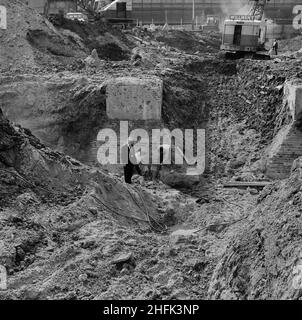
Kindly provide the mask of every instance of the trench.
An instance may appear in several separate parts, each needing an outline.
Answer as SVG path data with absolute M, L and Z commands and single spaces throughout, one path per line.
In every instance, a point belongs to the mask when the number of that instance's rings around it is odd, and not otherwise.
M 12 120 L 31 130 L 46 145 L 71 156 L 89 165 L 97 165 L 97 151 L 100 145 L 96 139 L 99 129 L 110 128 L 119 133 L 119 121 L 111 120 L 106 115 L 106 92 L 102 86 L 96 86 L 95 80 L 85 79 L 74 76 L 70 79 L 67 74 L 57 82 L 47 77 L 43 79 L 45 84 L 41 85 L 41 78 L 33 76 L 30 80 L 21 77 L 18 83 L 11 82 L 3 86 L 0 92 L 3 102 L 1 106 L 5 114 Z M 150 133 L 153 128 L 166 128 L 171 130 L 175 128 L 186 129 L 206 129 L 206 163 L 205 176 L 215 174 L 212 169 L 218 166 L 214 161 L 219 160 L 219 167 L 225 166 L 230 157 L 221 151 L 224 141 L 223 130 L 220 130 L 218 120 L 229 117 L 235 122 L 240 122 L 247 116 L 251 116 L 251 122 L 246 123 L 247 128 L 259 131 L 267 130 L 267 132 L 260 132 L 264 139 L 271 139 L 270 135 L 272 126 L 268 125 L 262 128 L 258 122 L 259 112 L 256 118 L 248 114 L 250 110 L 239 110 L 243 103 L 239 103 L 234 91 L 231 87 L 238 76 L 238 63 L 234 61 L 228 61 L 221 58 L 199 60 L 182 65 L 181 70 L 168 73 L 161 76 L 164 84 L 163 94 L 162 117 L 160 121 L 129 121 L 129 131 L 139 128 L 144 128 Z M 173 177 L 168 177 L 165 182 L 188 194 L 195 189 L 196 179 L 192 182 L 173 181 Z M 120 168 L 109 167 L 105 170 L 122 173 Z M 225 91 L 217 95 L 216 91 L 223 83 Z M 210 155 L 217 151 L 221 154 L 215 159 Z M 271 105 L 268 116 L 275 111 Z M 206 179 L 202 178 L 200 182 L 204 185 Z M 221 144 L 217 138 L 222 139 Z M 67 92 L 73 92 L 72 96 Z M 218 171 L 218 175 L 224 173 Z M 211 136 L 215 136 L 215 141 Z
M 166 127 L 171 130 L 177 127 L 181 128 L 206 129 L 206 172 L 198 182 L 185 181 L 172 177 L 167 185 L 147 179 L 142 185 L 135 176 L 134 188 L 143 189 L 156 199 L 161 199 L 161 206 L 157 208 L 163 216 L 162 222 L 167 228 L 163 234 L 150 229 L 139 231 L 133 236 L 132 221 L 125 224 L 127 228 L 122 229 L 123 222 L 114 226 L 119 232 L 135 239 L 139 248 L 127 247 L 134 251 L 142 262 L 147 264 L 146 272 L 152 274 L 157 284 L 165 283 L 163 278 L 173 278 L 174 273 L 184 272 L 182 276 L 187 277 L 184 285 L 187 292 L 175 293 L 173 286 L 151 294 L 151 298 L 185 298 L 188 291 L 191 296 L 199 299 L 207 297 L 213 273 L 232 238 L 237 235 L 251 210 L 256 206 L 257 192 L 249 190 L 239 191 L 235 188 L 227 190 L 219 186 L 219 182 L 230 179 L 236 170 L 240 171 L 248 161 L 248 157 L 242 160 L 232 154 L 234 146 L 229 140 L 233 139 L 234 132 L 230 132 L 232 125 L 237 125 L 235 139 L 241 146 L 238 152 L 243 154 L 250 153 L 252 159 L 258 151 L 253 149 L 253 144 L 269 143 L 272 139 L 271 133 L 276 124 L 272 122 L 262 129 L 260 118 L 266 119 L 275 111 L 281 97 L 254 108 L 246 101 L 258 91 L 258 84 L 250 83 L 252 93 L 236 92 L 243 89 L 235 86 L 239 76 L 244 87 L 253 75 L 243 80 L 244 71 L 238 70 L 242 62 L 207 59 L 183 65 L 181 71 L 171 71 L 161 76 L 164 82 L 162 120 L 158 121 L 130 121 L 130 130 L 140 127 L 150 129 L 155 126 Z M 17 95 L 13 82 L 6 84 L 1 90 L 6 92 L 3 109 L 9 118 L 28 128 L 47 145 L 92 166 L 97 166 L 96 157 L 98 146 L 96 139 L 98 131 L 102 128 L 119 129 L 119 122 L 108 119 L 106 112 L 106 95 L 103 87 L 94 80 L 80 78 L 76 75 L 71 79 L 68 74 L 56 79 L 44 78 L 45 84 L 37 86 L 42 78 L 20 79 Z M 82 229 L 88 228 L 90 234 L 96 237 L 103 233 L 95 225 L 101 222 L 109 229 L 110 222 L 101 220 L 97 209 L 91 207 L 90 211 L 98 214 L 86 221 L 81 226 L 68 226 L 58 237 L 60 246 L 64 247 L 64 241 L 70 237 L 73 242 L 80 242 L 80 248 L 84 250 L 98 250 L 98 240 L 82 240 L 76 233 Z M 121 273 L 127 273 L 140 268 L 145 269 L 138 263 L 118 263 L 116 269 L 108 271 L 113 281 Z M 121 168 L 105 167 L 106 171 L 116 174 L 123 183 Z M 77 256 L 77 250 L 58 254 L 57 259 Z M 74 215 L 68 211 L 68 217 L 58 217 L 62 223 L 73 221 Z M 112 233 L 107 239 L 104 231 L 105 239 L 101 238 L 101 243 L 114 242 Z M 63 271 L 74 270 L 74 266 L 67 265 Z M 47 256 L 51 254 L 41 249 L 39 254 Z M 18 254 L 16 263 L 18 268 L 22 262 Z M 35 104 L 32 97 L 39 97 L 39 103 Z M 150 251 L 155 257 L 149 261 Z M 21 284 L 29 283 L 26 278 Z M 260 110 L 267 110 L 260 116 Z M 246 122 L 245 118 L 250 118 L 251 122 Z M 19 268 L 15 275 L 18 279 Z M 113 284 L 111 289 L 103 292 L 114 290 Z M 231 167 L 232 161 L 237 163 Z M 229 172 L 225 169 L 229 165 Z M 47 249 L 57 251 L 51 247 Z M 30 269 L 30 264 L 25 267 Z
M 296 161 L 291 174 L 292 159 L 302 153 L 300 114 L 293 122 L 292 108 L 295 100 L 285 95 L 296 83 L 288 83 L 287 79 L 302 78 L 301 53 L 301 37 L 280 41 L 280 54 L 269 61 L 245 59 L 225 60 L 219 52 L 221 34 L 143 28 L 137 27 L 130 30 L 118 30 L 102 23 L 79 23 L 68 20 L 54 21 L 56 29 L 30 8 L 15 0 L 2 0 L 8 11 L 8 28 L 1 33 L 0 112 L 0 230 L 0 263 L 8 270 L 8 291 L 0 290 L 0 299 L 86 300 L 137 299 L 165 300 L 204 299 L 299 299 L 301 295 L 301 276 L 295 272 L 301 267 L 301 189 L 301 159 Z M 164 82 L 161 120 L 151 121 L 129 121 L 129 129 L 144 128 L 149 132 L 153 128 L 206 129 L 206 171 L 199 180 L 186 180 L 181 168 L 165 167 L 165 179 L 156 180 L 135 175 L 131 187 L 124 183 L 122 168 L 99 166 L 96 156 L 98 148 L 97 133 L 103 128 L 119 129 L 119 122 L 108 118 L 106 110 L 106 80 L 122 77 L 158 77 Z M 272 144 L 273 161 L 271 168 L 278 176 L 268 177 L 266 152 Z M 273 181 L 263 189 L 251 187 L 237 188 L 240 183 L 267 182 L 267 178 Z M 232 180 L 231 187 L 223 187 Z

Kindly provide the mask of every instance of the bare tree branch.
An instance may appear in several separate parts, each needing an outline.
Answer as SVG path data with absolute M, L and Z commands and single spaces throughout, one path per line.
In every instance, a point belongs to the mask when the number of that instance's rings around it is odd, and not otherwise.
M 97 14 L 98 5 L 98 1 L 92 0 L 78 0 L 77 3 L 78 7 L 79 7 L 85 11 L 90 14 L 95 15 Z

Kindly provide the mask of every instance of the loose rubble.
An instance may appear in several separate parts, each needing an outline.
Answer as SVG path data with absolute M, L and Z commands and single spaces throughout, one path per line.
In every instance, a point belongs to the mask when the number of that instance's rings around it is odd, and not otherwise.
M 299 283 L 294 270 L 301 264 L 300 244 L 301 240 L 301 159 L 295 161 L 290 178 L 273 182 L 261 190 L 254 188 L 222 188 L 225 181 L 268 181 L 263 168 L 263 154 L 280 129 L 289 122 L 289 111 L 283 102 L 284 81 L 302 76 L 299 38 L 281 42 L 281 55 L 268 61 L 246 59 L 226 60 L 219 51 L 219 34 L 203 34 L 184 31 L 135 28 L 131 30 L 116 30 L 105 24 L 84 25 L 70 20 L 54 26 L 19 1 L 4 1 L 13 13 L 23 17 L 10 32 L 1 34 L 0 63 L 0 237 L 0 263 L 8 270 L 8 290 L 0 292 L 1 299 L 64 299 L 68 300 L 139 299 L 299 299 L 301 294 L 292 283 Z M 110 124 L 106 116 L 106 83 L 110 78 L 127 77 L 159 77 L 164 82 L 161 126 L 169 128 L 205 128 L 207 132 L 207 169 L 199 182 L 178 180 L 178 170 L 164 167 L 162 172 L 173 179 L 164 181 L 152 180 L 150 176 L 134 177 L 132 186 L 125 185 L 121 171 L 97 165 L 95 141 L 99 129 Z

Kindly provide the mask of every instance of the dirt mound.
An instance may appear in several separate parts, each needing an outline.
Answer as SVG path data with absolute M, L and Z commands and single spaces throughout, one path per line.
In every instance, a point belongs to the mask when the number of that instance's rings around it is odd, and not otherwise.
M 37 193 L 36 196 L 42 200 L 60 203 L 60 198 L 73 201 L 76 196 L 82 196 L 83 190 L 92 187 L 96 193 L 100 192 L 106 197 L 105 201 L 114 202 L 110 205 L 115 208 L 115 202 L 119 202 L 117 198 L 114 201 L 111 197 L 119 196 L 121 192 L 119 184 L 108 176 L 99 171 L 91 170 L 83 165 L 79 162 L 58 152 L 55 152 L 45 146 L 27 130 L 20 127 L 13 127 L 10 123 L 3 115 L 1 110 L 0 117 L 0 132 L 1 142 L 0 146 L 1 174 L 1 202 L 2 206 L 9 204 L 13 199 L 26 190 L 30 190 Z M 108 194 L 105 185 L 101 186 L 105 181 L 109 182 L 111 190 L 116 189 L 112 194 Z M 7 189 L 7 184 L 12 187 Z M 134 209 L 133 214 L 138 211 Z
M 194 74 L 198 80 L 206 84 L 205 89 L 207 99 L 205 103 L 209 112 L 208 132 L 210 153 L 210 167 L 212 174 L 234 174 L 238 173 L 238 179 L 257 180 L 265 178 L 263 174 L 263 169 L 259 160 L 264 149 L 272 140 L 278 131 L 288 120 L 288 116 L 283 107 L 283 85 L 286 79 L 293 77 L 301 69 L 294 60 L 286 60 L 258 61 L 246 59 L 231 61 L 215 58 L 187 63 L 186 70 Z M 254 163 L 258 169 L 252 169 Z M 240 173 L 241 169 L 246 172 Z
M 162 236 L 157 232 L 164 231 L 162 221 L 171 222 L 175 213 L 168 204 L 180 196 L 168 194 L 164 202 L 155 195 L 151 196 L 139 186 L 126 186 L 118 179 L 85 166 L 71 158 L 47 148 L 27 130 L 13 126 L 0 112 L 0 184 L 1 204 L 0 209 L 1 241 L 0 263 L 6 267 L 8 274 L 8 290 L 0 293 L 2 299 L 104 299 L 130 297 L 153 298 L 162 296 L 185 297 L 185 292 L 180 288 L 185 281 L 178 267 L 183 258 L 173 262 L 174 252 L 169 243 L 169 238 Z M 189 206 L 186 199 L 178 205 L 180 217 L 184 218 L 182 211 Z M 166 257 L 170 257 L 173 266 L 163 270 L 166 266 Z M 190 269 L 199 263 L 191 261 L 186 268 Z M 192 247 L 191 240 L 186 243 L 185 248 Z M 168 289 L 164 283 L 170 278 Z M 165 187 L 162 187 L 161 195 L 165 194 Z M 181 255 L 187 253 L 186 248 Z M 152 230 L 156 233 L 147 233 Z
M 56 35 L 52 34 L 50 34 L 42 30 L 29 30 L 26 35 L 26 38 L 31 45 L 35 48 L 46 53 L 48 52 L 49 53 L 56 56 L 70 57 L 74 57 L 78 54 L 73 52 L 75 50 L 69 50 L 72 48 L 66 46 L 66 43 Z M 84 55 L 79 55 L 79 57 L 83 56 Z
M 105 214 L 109 220 L 126 225 L 139 226 L 143 228 L 160 228 L 155 207 L 154 208 L 150 197 L 138 189 L 129 189 L 117 180 L 105 174 L 101 171 L 86 167 L 77 161 L 60 153 L 47 148 L 27 130 L 23 129 L 19 126 L 15 127 L 4 117 L 1 110 L 0 115 L 0 208 L 1 224 L 7 226 L 1 230 L 1 239 L 11 250 L 7 255 L 1 252 L 2 261 L 11 274 L 28 266 L 31 262 L 24 262 L 26 252 L 21 259 L 13 249 L 21 245 L 22 249 L 31 255 L 33 251 L 33 246 L 43 245 L 45 238 L 52 228 L 64 230 L 68 233 L 72 229 L 90 221 L 92 217 Z M 18 236 L 14 238 L 7 237 L 7 233 L 12 227 Z M 20 240 L 24 235 L 25 239 Z
M 0 263 L 8 270 L 8 291 L 0 291 L 0 299 L 128 299 L 275 298 L 299 298 L 301 290 L 295 290 L 299 284 L 301 228 L 301 169 L 298 161 L 290 179 L 267 187 L 260 193 L 255 189 L 223 189 L 220 183 L 230 179 L 245 180 L 265 179 L 258 163 L 265 147 L 288 119 L 282 104 L 282 90 L 285 79 L 302 75 L 301 60 L 282 56 L 270 61 L 238 60 L 227 61 L 218 56 L 219 35 L 178 31 L 146 30 L 142 28 L 120 32 L 101 24 L 83 24 L 63 19 L 54 27 L 27 7 L 16 1 L 3 1 L 9 10 L 10 19 L 18 16 L 11 28 L 0 34 L 5 46 L 1 50 L 1 67 L 8 72 L 0 77 L 0 119 Z M 79 159 L 91 164 L 96 161 L 98 129 L 105 128 L 119 129 L 119 122 L 109 121 L 106 112 L 106 80 L 111 77 L 156 75 L 164 81 L 162 121 L 154 123 L 141 121 L 140 127 L 161 127 L 191 129 L 207 128 L 207 149 L 208 175 L 186 195 L 159 182 L 146 181 L 134 175 L 132 186 L 124 184 L 122 176 L 82 164 Z M 98 68 L 79 67 L 93 48 L 99 55 Z M 12 119 L 21 125 L 14 125 L 6 119 Z M 68 69 L 71 63 L 77 72 Z M 128 60 L 133 44 L 132 59 Z M 129 123 L 131 130 L 137 124 Z
M 185 52 L 190 53 L 200 53 L 204 52 L 211 53 L 218 52 L 220 45 L 220 34 L 207 34 L 205 35 L 201 33 L 175 30 L 171 30 L 167 32 L 166 31 L 156 33 L 155 38 L 158 41 L 162 42 L 171 47 L 176 48 Z
M 3 0 L 1 2 L 7 9 L 8 29 L 1 32 L 0 65 L 2 70 L 20 73 L 37 69 L 44 62 L 50 67 L 54 65 L 71 63 L 70 57 L 78 58 L 86 55 L 84 50 L 76 43 L 71 39 L 64 36 L 54 28 L 52 24 L 32 9 L 20 1 L 14 0 L 11 1 Z M 66 61 L 65 57 L 69 57 Z
M 131 32 L 131 34 L 150 43 L 156 43 L 170 47 L 184 52 L 188 54 L 195 54 L 193 53 L 205 54 L 205 53 L 209 54 L 218 52 L 220 47 L 220 35 L 217 33 L 204 34 L 201 32 L 193 32 L 181 30 L 163 30 L 159 28 L 153 31 L 143 28 L 134 28 Z
M 8 28 L 0 33 L 1 46 L 0 51 L 0 66 L 2 71 L 6 71 L 18 73 L 30 72 L 41 68 L 54 71 L 60 70 L 69 69 L 76 65 L 79 60 L 83 60 L 90 54 L 93 49 L 97 49 L 100 58 L 112 60 L 121 60 L 128 59 L 130 54 L 129 43 L 120 31 L 113 30 L 102 24 L 81 24 L 77 22 L 63 19 L 62 25 L 54 27 L 50 22 L 35 11 L 20 1 L 16 0 L 1 0 L 0 4 L 7 6 L 8 18 Z
M 133 47 L 133 43 L 127 39 L 127 37 L 118 29 L 112 28 L 111 26 L 98 21 L 94 23 L 85 24 L 70 20 L 64 18 L 60 23 L 56 25 L 60 30 L 67 30 L 79 36 L 81 40 L 90 53 L 93 49 L 96 49 L 99 57 L 102 59 L 116 61 L 126 60 L 130 58 L 131 48 Z
M 249 215 L 247 223 L 241 232 L 230 243 L 221 260 L 218 264 L 211 280 L 210 297 L 216 299 L 220 298 L 229 299 L 299 299 L 301 295 L 301 253 L 300 246 L 302 238 L 301 201 L 301 169 L 298 165 L 290 178 L 281 183 L 277 183 L 265 188 L 259 197 L 257 209 Z M 301 163 L 301 158 L 297 163 Z
M 302 47 L 301 43 L 302 37 L 302 36 L 298 36 L 290 39 L 280 40 L 278 42 L 279 44 L 279 48 L 280 52 L 288 52 L 299 51 Z

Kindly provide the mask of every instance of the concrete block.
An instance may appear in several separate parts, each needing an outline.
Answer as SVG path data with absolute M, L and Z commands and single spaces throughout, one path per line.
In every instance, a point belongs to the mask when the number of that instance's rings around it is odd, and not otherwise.
M 108 81 L 106 90 L 107 96 L 106 104 L 107 108 L 107 115 L 110 119 L 131 120 L 161 120 L 163 85 L 162 80 L 156 77 L 146 78 L 124 77 L 116 78 Z
M 295 80 L 290 80 L 285 82 L 284 89 L 284 98 L 285 102 L 287 102 L 291 116 L 292 116 L 293 121 L 300 120 L 302 117 L 302 84 L 301 80 L 297 79 L 293 79 Z

